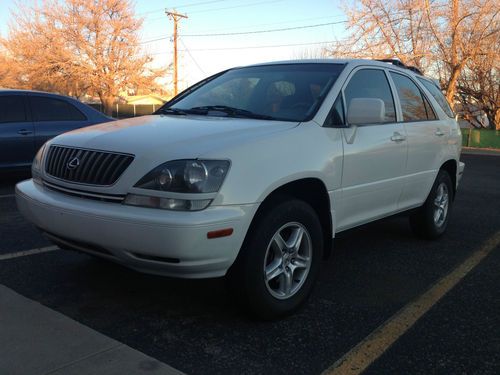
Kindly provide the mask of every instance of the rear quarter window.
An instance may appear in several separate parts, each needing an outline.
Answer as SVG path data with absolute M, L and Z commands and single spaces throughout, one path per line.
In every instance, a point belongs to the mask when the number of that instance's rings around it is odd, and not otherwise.
M 456 116 L 455 115 L 446 99 L 439 88 L 437 86 L 430 82 L 424 79 L 418 77 L 418 79 L 430 93 L 435 99 L 447 115 L 452 118 Z

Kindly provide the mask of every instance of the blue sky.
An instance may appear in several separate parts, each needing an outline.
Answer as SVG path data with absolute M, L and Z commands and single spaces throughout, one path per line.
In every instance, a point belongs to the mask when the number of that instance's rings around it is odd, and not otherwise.
M 179 48 L 182 50 L 179 55 L 181 88 L 194 83 L 204 77 L 229 67 L 267 61 L 297 58 L 305 51 L 319 49 L 323 44 L 317 43 L 342 39 L 345 35 L 345 25 L 341 23 L 283 31 L 239 35 L 195 36 L 190 35 L 250 32 L 277 29 L 299 27 L 339 22 L 345 19 L 338 2 L 331 0 L 177 0 L 171 1 L 159 0 L 137 0 L 135 4 L 136 14 L 145 18 L 141 37 L 144 42 L 161 38 L 166 38 L 143 44 L 144 50 L 154 56 L 156 66 L 166 66 L 172 62 L 172 43 L 170 39 L 174 24 L 165 15 L 165 8 L 174 9 L 189 16 L 180 22 L 180 36 Z M 10 14 L 9 9 L 15 6 L 14 0 L 0 0 L 0 34 L 6 36 Z

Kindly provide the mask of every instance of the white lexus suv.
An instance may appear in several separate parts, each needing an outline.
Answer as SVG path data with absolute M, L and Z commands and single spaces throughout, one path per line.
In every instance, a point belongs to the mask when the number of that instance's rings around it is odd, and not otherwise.
M 153 115 L 98 125 L 66 133 L 48 141 L 35 157 L 32 169 L 33 178 L 16 185 L 16 197 L 19 210 L 59 246 L 106 258 L 142 272 L 186 278 L 205 278 L 226 276 L 232 290 L 258 317 L 271 318 L 290 313 L 306 300 L 317 277 L 321 261 L 329 254 L 335 233 L 404 211 L 409 211 L 411 227 L 418 236 L 435 239 L 445 231 L 450 217 L 451 207 L 464 166 L 459 160 L 461 149 L 461 133 L 450 107 L 434 82 L 400 63 L 363 60 L 310 60 L 270 63 L 230 69 L 210 77 L 182 92 Z

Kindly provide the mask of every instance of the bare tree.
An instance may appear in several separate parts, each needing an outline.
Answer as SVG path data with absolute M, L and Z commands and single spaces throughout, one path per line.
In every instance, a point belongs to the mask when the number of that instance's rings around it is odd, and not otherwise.
M 99 97 L 107 114 L 111 114 L 114 102 L 122 90 L 156 87 L 154 81 L 161 73 L 150 68 L 151 57 L 143 54 L 140 48 L 138 35 L 143 21 L 135 16 L 130 0 L 47 0 L 38 5 L 26 6 L 18 2 L 18 10 L 12 14 L 15 23 L 10 24 L 8 37 L 2 43 L 8 54 L 21 67 L 24 80 L 34 88 L 57 91 L 79 97 L 85 93 Z
M 329 50 L 332 55 L 377 58 L 397 57 L 405 64 L 413 65 L 439 78 L 449 102 L 454 103 L 458 81 L 466 66 L 472 61 L 481 60 L 485 54 L 495 51 L 495 41 L 500 31 L 500 8 L 496 0 L 357 0 L 345 6 L 348 22 L 349 37 L 342 43 L 337 44 Z
M 496 52 L 500 50 L 500 36 L 497 40 L 495 49 L 491 53 L 482 55 L 482 58 L 469 61 L 458 81 L 458 92 L 460 101 L 466 118 L 471 117 L 478 112 L 483 111 L 486 115 L 490 124 L 495 124 L 497 130 L 500 130 L 500 55 Z

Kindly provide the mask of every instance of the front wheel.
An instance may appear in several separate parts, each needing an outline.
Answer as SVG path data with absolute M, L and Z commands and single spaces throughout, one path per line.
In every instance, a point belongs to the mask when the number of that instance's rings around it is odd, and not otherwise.
M 445 231 L 447 227 L 451 212 L 453 193 L 452 181 L 448 173 L 444 170 L 440 170 L 429 195 L 424 205 L 410 216 L 410 225 L 415 234 L 423 238 L 430 239 L 434 239 L 442 235 Z
M 323 251 L 323 241 L 321 225 L 316 213 L 308 204 L 299 200 L 291 199 L 283 201 L 275 206 L 267 209 L 256 218 L 256 222 L 252 227 L 242 248 L 239 257 L 231 269 L 228 278 L 229 286 L 252 312 L 261 318 L 270 319 L 289 314 L 299 307 L 307 298 L 311 291 L 318 273 Z

